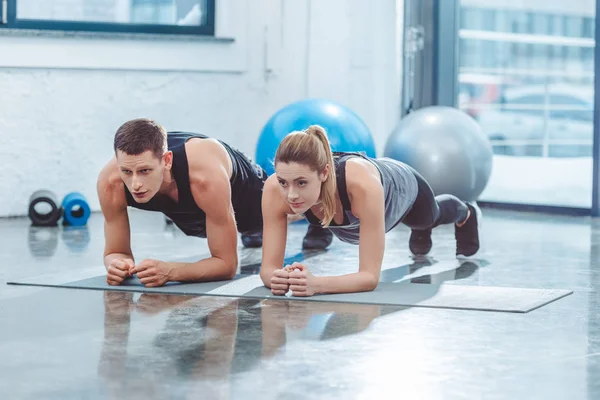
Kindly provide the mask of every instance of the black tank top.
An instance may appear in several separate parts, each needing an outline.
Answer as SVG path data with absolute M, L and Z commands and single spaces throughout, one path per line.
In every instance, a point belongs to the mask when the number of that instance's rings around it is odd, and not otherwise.
M 178 132 L 168 132 L 168 149 L 173 152 L 173 158 L 172 173 L 178 189 L 178 203 L 167 196 L 158 194 L 146 203 L 137 203 L 125 185 L 125 191 L 127 204 L 132 207 L 144 210 L 164 212 L 186 235 L 206 238 L 206 213 L 198 207 L 191 193 L 187 153 L 185 149 L 186 142 L 192 138 L 205 139 L 209 137 L 198 133 Z M 238 150 L 221 141 L 218 141 L 225 147 L 232 161 L 231 195 L 238 231 L 245 232 L 258 230 L 262 228 L 262 220 L 261 201 L 263 188 L 267 175 L 263 169 L 252 162 L 248 157 Z

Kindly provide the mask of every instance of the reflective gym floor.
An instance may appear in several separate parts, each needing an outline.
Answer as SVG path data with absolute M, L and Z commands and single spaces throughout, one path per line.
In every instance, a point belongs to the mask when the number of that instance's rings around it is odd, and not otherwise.
M 408 253 L 408 231 L 401 227 L 388 235 L 382 280 L 404 279 L 424 284 L 439 283 L 574 290 L 573 294 L 526 314 L 289 301 L 141 294 L 6 285 L 6 281 L 44 274 L 64 282 L 101 274 L 103 243 L 102 216 L 94 213 L 86 228 L 31 228 L 27 219 L 0 219 L 1 248 L 0 289 L 0 399 L 460 399 L 600 399 L 600 316 L 598 312 L 600 277 L 600 222 L 589 218 L 522 213 L 485 209 L 482 236 L 485 246 L 477 261 L 460 264 L 454 258 L 454 233 L 452 227 L 438 228 L 434 233 L 434 246 L 430 259 L 413 261 Z M 207 255 L 206 240 L 185 237 L 158 214 L 131 211 L 135 258 L 192 259 Z M 337 274 L 356 271 L 358 248 L 335 241 L 327 252 L 302 254 L 301 243 L 307 225 L 294 224 L 288 239 L 288 256 L 306 262 L 313 272 Z M 260 249 L 242 249 L 240 273 L 257 273 L 260 260 Z

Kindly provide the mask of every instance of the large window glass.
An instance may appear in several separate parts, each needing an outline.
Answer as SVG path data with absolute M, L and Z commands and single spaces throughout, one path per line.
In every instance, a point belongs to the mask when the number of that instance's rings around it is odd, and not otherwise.
M 54 0 L 50 1 L 30 0 L 3 0 L 7 3 L 5 23 L 0 27 L 18 29 L 72 30 L 85 31 L 126 32 L 147 33 L 190 34 L 214 34 L 214 0 Z
M 492 142 L 494 153 L 494 164 L 491 179 L 480 199 L 488 201 L 590 208 L 592 199 L 592 173 L 594 50 L 595 3 L 587 0 L 554 1 L 528 0 L 460 0 L 458 101 L 459 107 L 475 118 Z

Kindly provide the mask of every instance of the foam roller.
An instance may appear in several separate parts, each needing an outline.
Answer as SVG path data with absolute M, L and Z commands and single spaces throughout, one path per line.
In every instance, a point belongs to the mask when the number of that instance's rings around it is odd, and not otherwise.
M 63 225 L 70 226 L 82 226 L 86 225 L 91 213 L 90 207 L 85 197 L 80 192 L 71 192 L 64 197 L 62 204 L 64 214 Z
M 30 195 L 28 214 L 32 222 L 32 226 L 57 226 L 58 221 L 62 215 L 62 211 L 58 204 L 57 198 L 54 193 L 48 190 L 39 190 Z M 36 206 L 42 204 L 47 204 L 51 210 L 43 214 L 36 209 Z

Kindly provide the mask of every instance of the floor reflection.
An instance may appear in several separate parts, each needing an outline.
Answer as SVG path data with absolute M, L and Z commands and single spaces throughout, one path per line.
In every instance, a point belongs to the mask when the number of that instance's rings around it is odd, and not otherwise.
M 143 293 L 135 302 L 133 293 L 106 291 L 104 295 L 104 321 L 105 331 L 98 371 L 115 398 L 134 390 L 138 396 L 141 390 L 146 398 L 164 398 L 170 394 L 163 392 L 166 382 L 182 380 L 194 383 L 194 394 L 202 394 L 202 398 L 220 398 L 228 388 L 228 381 L 235 375 L 257 368 L 258 364 L 282 351 L 288 342 L 301 340 L 326 341 L 357 334 L 368 328 L 375 318 L 405 309 L 400 307 L 330 303 L 310 303 L 298 301 L 241 299 L 183 296 Z M 159 330 L 152 341 L 152 348 L 128 347 L 132 317 L 137 313 L 148 317 L 167 312 L 163 328 Z M 140 370 L 140 365 L 147 366 Z

